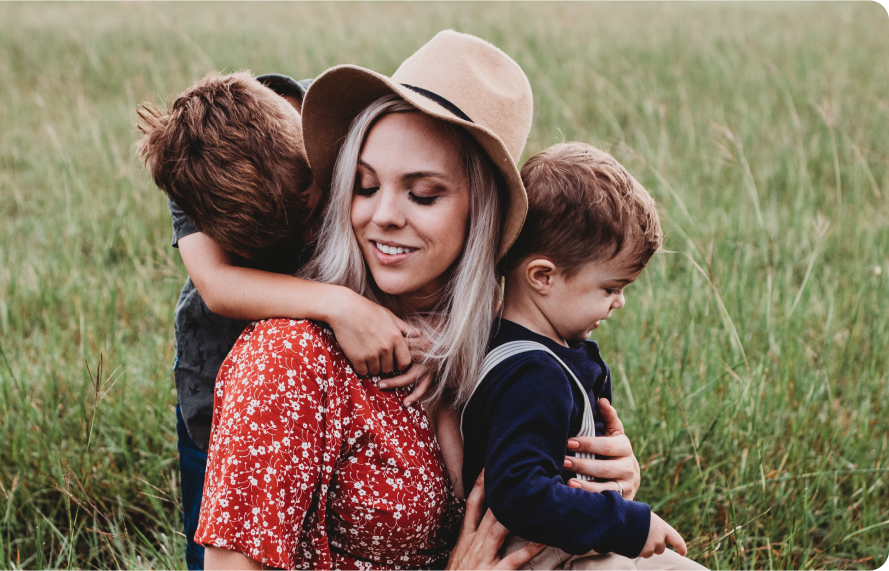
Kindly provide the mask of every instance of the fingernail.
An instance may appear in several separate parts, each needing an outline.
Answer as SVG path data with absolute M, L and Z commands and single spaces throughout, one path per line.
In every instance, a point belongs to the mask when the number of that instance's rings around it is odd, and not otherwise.
M 385 383 L 381 383 L 377 386 L 381 389 L 386 389 L 388 385 Z
M 571 461 L 567 459 L 566 458 L 562 467 L 569 468 L 573 465 Z
M 580 447 L 580 443 L 578 441 L 574 440 L 569 440 L 566 446 L 570 449 L 576 449 Z
M 579 482 L 573 479 L 572 479 L 568 481 L 568 486 L 574 488 L 582 488 L 582 487 Z

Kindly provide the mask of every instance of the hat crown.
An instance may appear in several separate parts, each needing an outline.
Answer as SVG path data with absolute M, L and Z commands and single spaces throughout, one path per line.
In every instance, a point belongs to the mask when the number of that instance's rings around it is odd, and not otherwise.
M 447 30 L 439 33 L 403 63 L 392 76 L 392 81 L 430 91 L 452 103 L 470 118 L 472 122 L 489 130 L 499 137 L 510 154 L 513 164 L 518 162 L 531 128 L 533 112 L 533 99 L 530 84 L 520 66 L 501 50 L 478 37 Z
M 329 69 L 315 79 L 305 96 L 302 113 L 306 150 L 315 179 L 324 188 L 331 184 L 337 157 L 354 118 L 373 102 L 384 96 L 397 95 L 415 107 L 418 111 L 459 126 L 478 143 L 481 150 L 491 161 L 491 165 L 501 177 L 505 211 L 501 229 L 498 259 L 502 258 L 519 233 L 528 209 L 527 197 L 517 166 L 532 125 L 533 101 L 530 85 L 523 71 L 507 54 L 480 38 L 447 30 L 438 34 L 403 63 L 391 78 L 355 65 L 341 65 Z

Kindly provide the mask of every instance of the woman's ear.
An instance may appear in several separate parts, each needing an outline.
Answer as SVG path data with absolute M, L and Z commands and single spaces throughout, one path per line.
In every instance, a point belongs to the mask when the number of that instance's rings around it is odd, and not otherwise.
M 549 260 L 541 258 L 533 259 L 526 264 L 525 269 L 525 276 L 530 286 L 541 295 L 548 295 L 551 291 L 557 270 L 555 265 Z

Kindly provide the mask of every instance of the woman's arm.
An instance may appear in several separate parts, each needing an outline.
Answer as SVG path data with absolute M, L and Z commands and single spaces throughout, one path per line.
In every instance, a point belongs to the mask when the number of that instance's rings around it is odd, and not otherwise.
M 344 431 L 335 429 L 335 423 L 351 415 L 350 400 L 338 396 L 345 388 L 345 366 L 335 366 L 330 342 L 318 326 L 305 320 L 296 324 L 280 319 L 259 322 L 247 328 L 221 367 L 216 384 L 216 402 L 203 499 L 195 541 L 200 544 L 239 552 L 264 565 L 281 568 L 313 568 L 330 566 L 329 547 L 324 539 L 303 550 L 299 544 L 314 541 L 312 531 L 321 528 L 326 518 L 326 502 L 316 502 L 316 491 L 329 485 L 333 465 L 341 447 Z
M 309 281 L 291 276 L 236 266 L 227 252 L 213 240 L 202 233 L 195 233 L 178 239 L 180 254 L 190 277 L 210 310 L 220 315 L 235 319 L 254 320 L 281 317 L 316 320 L 328 323 L 336 333 L 337 341 L 358 375 L 371 375 L 405 369 L 411 364 L 411 355 L 405 337 L 409 331 L 408 325 L 386 309 L 343 287 Z M 395 380 L 391 386 L 402 386 Z
M 266 568 L 258 562 L 239 552 L 221 548 L 205 546 L 204 568 L 208 570 L 261 570 Z
M 569 439 L 567 446 L 569 450 L 592 453 L 605 458 L 587 459 L 572 457 L 565 457 L 565 466 L 575 472 L 607 481 L 603 482 L 587 481 L 572 479 L 568 482 L 569 486 L 595 492 L 602 492 L 608 490 L 619 491 L 618 481 L 623 488 L 623 499 L 634 500 L 641 481 L 641 472 L 639 464 L 633 453 L 632 446 L 624 431 L 623 426 L 615 410 L 607 399 L 599 399 L 597 405 L 605 423 L 605 437 L 576 437 Z

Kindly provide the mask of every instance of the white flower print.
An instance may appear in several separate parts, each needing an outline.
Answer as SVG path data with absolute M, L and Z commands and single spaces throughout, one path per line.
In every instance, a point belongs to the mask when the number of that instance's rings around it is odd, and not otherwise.
M 303 320 L 268 320 L 248 326 L 224 364 L 217 380 L 213 430 L 202 514 L 196 539 L 203 544 L 238 550 L 270 566 L 286 568 L 413 568 L 443 565 L 461 519 L 461 506 L 454 497 L 435 439 L 421 405 L 405 409 L 400 404 L 407 391 L 382 392 L 367 378 L 357 377 L 340 351 L 330 331 Z

